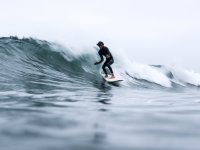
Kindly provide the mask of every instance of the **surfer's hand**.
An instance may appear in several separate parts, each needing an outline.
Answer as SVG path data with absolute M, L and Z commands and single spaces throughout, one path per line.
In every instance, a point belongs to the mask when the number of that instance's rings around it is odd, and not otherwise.
M 98 63 L 99 62 L 95 62 L 94 65 L 97 65 Z
M 107 56 L 106 54 L 106 58 L 110 58 L 110 57 L 109 53 Z

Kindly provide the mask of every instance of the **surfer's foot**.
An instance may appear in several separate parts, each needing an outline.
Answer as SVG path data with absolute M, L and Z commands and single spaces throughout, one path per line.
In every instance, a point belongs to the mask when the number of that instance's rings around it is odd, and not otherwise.
M 105 78 L 108 78 L 108 75 L 105 75 Z
M 113 74 L 110 78 L 110 79 L 114 79 L 115 77 Z

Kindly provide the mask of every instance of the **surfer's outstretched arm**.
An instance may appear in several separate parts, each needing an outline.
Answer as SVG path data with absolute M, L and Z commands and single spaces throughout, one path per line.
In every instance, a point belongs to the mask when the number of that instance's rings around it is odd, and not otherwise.
M 95 62 L 95 65 L 102 63 L 104 59 L 103 57 L 104 56 L 99 53 L 99 55 L 101 59 L 99 62 Z

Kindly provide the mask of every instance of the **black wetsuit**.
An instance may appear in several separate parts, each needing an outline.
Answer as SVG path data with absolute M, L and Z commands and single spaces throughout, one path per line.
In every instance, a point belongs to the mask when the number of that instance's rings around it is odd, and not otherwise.
M 101 60 L 97 63 L 102 63 L 104 59 L 103 56 L 107 57 L 106 58 L 106 60 L 103 65 L 102 68 L 105 74 L 107 75 L 107 72 L 105 68 L 107 66 L 112 74 L 113 72 L 113 71 L 110 65 L 112 65 L 114 62 L 113 56 L 112 55 L 107 47 L 102 47 L 104 48 L 100 49 L 98 53 L 99 53 Z

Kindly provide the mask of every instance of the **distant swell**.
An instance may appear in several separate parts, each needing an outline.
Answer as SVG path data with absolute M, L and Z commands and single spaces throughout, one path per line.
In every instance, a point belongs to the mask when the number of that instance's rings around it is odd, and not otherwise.
M 98 58 L 99 60 L 97 53 L 93 50 L 85 52 L 75 53 L 74 50 L 55 43 L 29 38 L 20 39 L 16 37 L 7 37 L 3 38 L 0 38 L 0 84 L 0 90 L 32 90 L 40 92 L 42 90 L 46 90 L 58 88 L 64 88 L 68 90 L 72 90 L 79 87 L 93 87 L 104 82 L 99 74 L 100 66 L 94 66 L 93 64 Z M 178 68 L 155 65 L 151 66 L 123 60 L 128 60 L 122 55 L 116 53 L 115 55 L 116 62 L 113 66 L 116 75 L 124 80 L 121 84 L 121 86 L 127 86 L 131 88 L 159 88 L 163 87 L 170 88 L 193 87 L 198 87 L 200 84 L 200 74 L 190 71 Z

